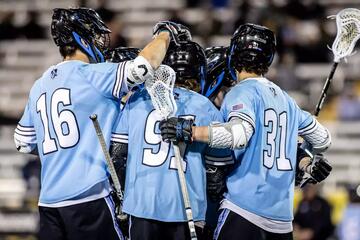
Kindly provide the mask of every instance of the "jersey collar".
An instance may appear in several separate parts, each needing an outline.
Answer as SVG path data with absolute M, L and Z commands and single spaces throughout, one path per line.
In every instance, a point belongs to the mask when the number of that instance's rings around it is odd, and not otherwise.
M 247 78 L 241 81 L 240 83 L 243 83 L 244 82 L 253 80 L 258 81 L 262 83 L 268 83 L 269 81 L 269 80 L 263 77 L 253 77 L 251 78 Z
M 63 61 L 55 65 L 55 67 L 58 67 L 64 64 L 72 62 L 76 62 L 85 63 L 85 62 L 78 60 L 66 60 L 64 61 Z

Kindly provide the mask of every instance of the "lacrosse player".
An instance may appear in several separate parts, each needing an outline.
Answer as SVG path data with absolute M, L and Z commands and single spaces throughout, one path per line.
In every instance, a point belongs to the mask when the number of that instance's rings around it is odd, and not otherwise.
M 228 63 L 232 74 L 238 83 L 227 94 L 220 110 L 228 123 L 222 124 L 214 124 L 204 127 L 191 127 L 191 122 L 180 118 L 171 118 L 160 123 L 160 127 L 163 139 L 189 142 L 193 141 L 208 143 L 211 148 L 229 148 L 234 149 L 235 161 L 235 167 L 229 174 L 226 180 L 227 192 L 221 205 L 222 211 L 218 220 L 218 225 L 214 235 L 215 239 L 279 240 L 292 238 L 293 201 L 295 170 L 297 168 L 296 155 L 298 135 L 302 136 L 316 154 L 325 151 L 330 145 L 331 140 L 329 131 L 324 127 L 312 116 L 298 107 L 293 99 L 289 96 L 276 85 L 264 77 L 274 57 L 276 44 L 274 35 L 272 31 L 262 26 L 251 24 L 243 24 L 236 30 L 231 40 Z M 324 158 L 320 155 L 315 155 L 314 160 L 300 163 L 301 168 L 307 171 L 315 180 L 320 181 L 327 177 L 331 169 Z
M 130 215 L 130 238 L 134 240 L 139 239 L 143 240 L 150 239 L 190 239 L 190 235 L 184 208 L 173 150 L 170 144 L 161 140 L 159 125 L 161 117 L 154 109 L 149 95 L 146 89 L 141 89 L 133 94 L 129 99 L 117 123 L 111 139 L 112 143 L 112 157 L 126 164 L 126 178 L 123 211 Z M 174 90 L 175 100 L 179 107 L 176 115 L 198 125 L 209 124 L 213 121 L 221 121 L 222 117 L 219 112 L 207 98 L 187 89 L 199 84 L 206 74 L 206 62 L 203 50 L 197 43 L 189 41 L 178 46 L 171 43 L 163 63 L 173 68 L 176 73 L 176 86 Z M 233 162 L 230 151 L 215 150 L 202 143 L 197 143 L 190 146 L 181 145 L 180 148 L 183 158 L 182 162 L 190 197 L 190 201 L 195 221 L 204 221 L 206 209 L 206 183 L 205 162 L 214 165 L 225 165 Z
M 207 61 L 207 71 L 206 78 L 200 83 L 201 87 L 201 94 L 205 96 L 219 109 L 220 109 L 224 96 L 235 82 L 231 77 L 226 67 L 226 63 L 228 48 L 226 47 L 210 47 L 205 49 L 205 53 Z M 226 189 L 226 176 L 232 166 L 228 165 L 218 166 L 207 165 L 207 186 L 208 202 L 206 216 L 206 223 L 204 233 L 208 235 L 208 239 L 211 239 L 217 224 L 219 204 L 223 198 L 223 194 Z
M 132 87 L 152 77 L 155 70 L 163 60 L 170 41 L 175 41 L 179 32 L 174 24 L 166 23 L 159 23 L 154 27 L 155 37 L 140 53 L 133 61 L 126 61 L 119 64 L 111 63 L 104 63 L 104 51 L 108 46 L 108 35 L 110 31 L 95 11 L 87 8 L 71 8 L 69 9 L 54 9 L 51 26 L 51 33 L 55 43 L 59 47 L 60 53 L 64 61 L 48 69 L 35 83 L 30 92 L 29 99 L 22 117 L 15 131 L 14 138 L 17 149 L 21 152 L 39 155 L 42 163 L 41 176 L 41 189 L 39 201 L 40 225 L 40 239 L 123 239 L 114 217 L 114 204 L 109 194 L 111 189 L 108 179 L 107 167 L 91 122 L 88 116 L 97 112 L 100 125 L 105 129 L 104 134 L 107 142 L 110 143 L 111 128 L 119 112 L 119 98 Z

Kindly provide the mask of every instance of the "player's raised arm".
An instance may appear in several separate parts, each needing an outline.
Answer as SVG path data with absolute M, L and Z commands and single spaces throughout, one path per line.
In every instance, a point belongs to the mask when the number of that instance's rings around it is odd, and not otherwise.
M 140 53 L 139 56 L 140 56 L 146 59 L 153 69 L 157 69 L 161 63 L 165 55 L 170 42 L 170 38 L 171 38 L 170 32 L 166 31 L 162 31 L 164 32 L 160 32 L 157 36 L 155 36 L 154 40 L 149 43 Z
M 168 21 L 162 21 L 157 23 L 154 27 L 153 31 L 154 39 L 144 47 L 144 48 L 139 54 L 139 56 L 132 61 L 129 62 L 129 66 L 127 66 L 127 85 L 131 88 L 136 85 L 140 84 L 144 82 L 148 79 L 153 77 L 154 72 L 160 65 L 164 58 L 168 48 L 170 41 L 172 41 L 176 44 L 179 44 L 181 41 L 191 39 L 190 33 L 185 26 Z
M 167 49 L 171 40 L 177 45 L 183 40 L 190 40 L 191 36 L 189 30 L 183 25 L 168 21 L 159 21 L 154 27 L 153 32 L 154 36 L 154 40 L 149 43 L 140 53 L 139 55 L 147 60 L 154 70 L 158 68 L 163 60 L 166 54 Z

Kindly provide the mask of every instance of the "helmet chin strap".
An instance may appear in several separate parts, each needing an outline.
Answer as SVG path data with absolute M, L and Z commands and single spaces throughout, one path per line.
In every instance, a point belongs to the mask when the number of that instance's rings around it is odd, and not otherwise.
M 74 39 L 77 44 L 82 52 L 84 52 L 88 57 L 90 61 L 90 63 L 99 63 L 104 62 L 104 57 L 103 55 L 95 46 L 88 43 L 75 32 L 72 32 Z
M 234 61 L 231 58 L 233 57 L 233 53 L 234 49 L 235 46 L 233 46 L 235 45 L 231 46 L 230 54 L 229 55 L 227 65 L 228 65 L 228 69 L 233 80 L 236 81 L 237 81 L 237 78 L 236 71 L 233 67 L 231 63 L 231 61 Z

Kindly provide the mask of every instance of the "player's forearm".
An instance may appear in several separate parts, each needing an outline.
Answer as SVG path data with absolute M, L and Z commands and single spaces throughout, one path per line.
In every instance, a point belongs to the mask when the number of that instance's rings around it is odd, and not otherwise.
M 170 37 L 169 32 L 164 31 L 164 32 L 159 33 L 159 35 L 147 45 L 146 46 L 139 54 L 141 56 L 145 58 L 150 64 L 154 70 L 158 68 L 163 60 L 166 54 L 166 52 L 170 42 Z
M 311 145 L 314 153 L 318 153 L 326 151 L 331 144 L 331 135 L 328 129 L 322 125 L 316 120 L 314 128 L 314 130 L 309 132 L 310 133 L 301 134 L 305 141 Z
M 207 130 L 207 135 L 203 129 L 200 136 L 203 141 L 206 137 L 208 143 L 210 147 L 214 148 L 227 149 L 241 149 L 245 148 L 249 140 L 253 134 L 253 128 L 250 123 L 237 118 L 233 118 L 230 122 L 222 123 L 215 123 L 210 125 Z
M 192 126 L 192 134 L 193 141 L 200 142 L 208 143 L 209 141 L 209 131 L 207 126 L 199 127 Z

